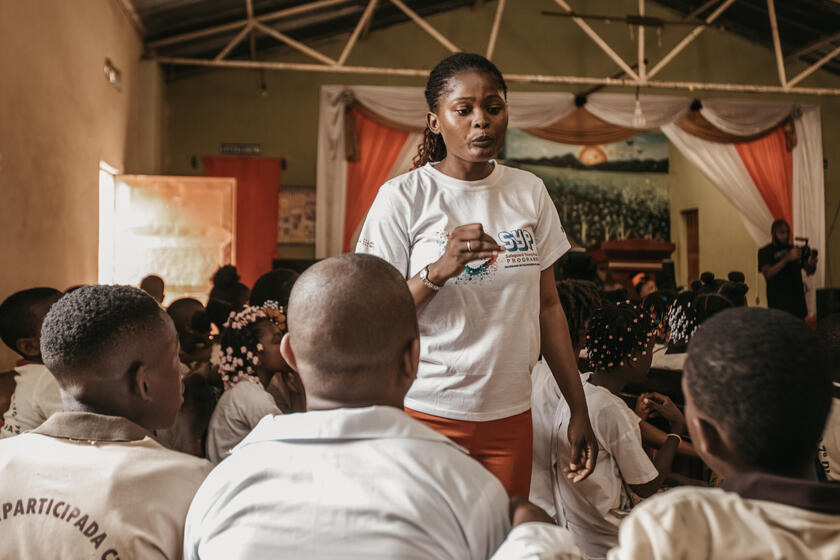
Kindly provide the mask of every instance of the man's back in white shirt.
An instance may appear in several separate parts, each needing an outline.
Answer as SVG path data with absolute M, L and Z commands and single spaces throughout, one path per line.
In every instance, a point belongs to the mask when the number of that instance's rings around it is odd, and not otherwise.
M 218 466 L 199 489 L 188 514 L 184 550 L 186 559 L 239 558 L 364 558 L 471 559 L 488 558 L 501 543 L 510 527 L 507 495 L 499 481 L 450 440 L 406 416 L 402 410 L 384 405 L 364 408 L 328 410 L 264 418 L 228 458 Z

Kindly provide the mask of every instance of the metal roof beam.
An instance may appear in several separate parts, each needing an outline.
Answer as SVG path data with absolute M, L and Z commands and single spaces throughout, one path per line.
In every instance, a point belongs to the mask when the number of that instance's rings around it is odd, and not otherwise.
M 784 61 L 780 41 L 774 0 L 766 0 L 771 28 L 775 55 L 777 64 L 777 68 L 780 82 L 783 88 L 787 86 L 787 81 L 785 73 Z
M 400 0 L 389 0 L 395 5 L 424 30 L 446 48 L 452 52 L 460 52 L 460 49 L 456 46 L 432 26 L 424 19 Z
M 785 60 L 798 59 L 835 42 L 835 41 L 840 40 L 840 32 L 820 39 L 813 43 L 799 49 L 785 57 Z
M 648 80 L 657 74 L 668 64 L 697 37 L 706 29 L 708 25 L 715 21 L 724 11 L 730 7 L 735 0 L 727 0 L 722 4 L 705 19 L 703 24 L 696 27 L 653 67 L 647 75 Z
M 369 25 L 377 5 L 377 0 L 369 0 L 368 4 L 365 9 L 358 23 L 347 42 L 337 62 L 338 66 L 343 66 L 347 59 L 355 44 L 363 32 Z
M 425 69 L 337 66 L 266 61 L 194 59 L 171 57 L 156 57 L 155 60 L 162 64 L 224 68 L 309 71 L 313 72 L 370 75 L 385 75 L 427 78 L 430 70 Z M 746 84 L 668 81 L 649 81 L 643 86 L 650 88 L 673 89 L 693 91 L 719 91 L 761 93 L 772 93 L 840 96 L 840 88 L 802 88 Z M 638 87 L 638 81 L 634 79 L 623 79 L 550 75 L 505 73 L 506 82 L 516 83 L 520 82 L 550 84 L 576 84 L 627 87 Z
M 647 81 L 645 57 L 645 25 L 639 25 L 637 29 L 637 65 L 639 78 L 639 82 L 643 84 Z M 638 0 L 639 17 L 644 19 L 645 13 L 645 0 Z
M 818 61 L 793 78 L 788 82 L 788 86 L 792 87 L 810 75 L 830 60 L 840 54 L 840 45 L 823 57 Z
M 503 12 L 505 8 L 505 0 L 498 0 L 497 8 L 489 39 L 485 57 L 489 60 L 492 59 L 494 52 Z
M 570 18 L 627 74 L 637 81 L 639 80 L 639 76 L 587 23 L 580 17 L 574 15 Z M 571 14 L 574 13 L 570 5 L 564 0 L 555 0 L 556 3 L 567 12 Z
M 255 27 L 259 30 L 268 35 L 273 37 L 278 40 L 299 51 L 328 65 L 337 65 L 336 61 L 320 52 L 284 34 L 256 21 Z
M 252 25 L 249 23 L 230 41 L 229 41 L 222 51 L 218 53 L 214 60 L 219 61 L 225 58 L 245 37 L 252 29 Z
M 177 35 L 148 42 L 146 46 L 152 48 L 176 44 L 237 29 L 248 24 L 250 19 L 241 20 Z M 261 15 L 254 18 L 258 22 L 263 23 L 308 12 L 341 4 L 346 4 L 349 0 L 320 0 L 313 2 Z
M 709 0 L 700 6 L 684 17 L 684 19 L 694 19 L 706 10 L 714 5 L 719 3 L 722 0 Z

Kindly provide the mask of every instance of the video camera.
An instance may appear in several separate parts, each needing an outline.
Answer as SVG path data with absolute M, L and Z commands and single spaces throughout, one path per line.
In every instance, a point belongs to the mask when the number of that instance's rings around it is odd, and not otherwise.
M 808 267 L 808 262 L 812 255 L 816 259 L 818 255 L 818 251 L 816 249 L 812 249 L 809 245 L 809 238 L 805 237 L 795 237 L 794 240 L 803 242 L 803 245 L 799 246 L 801 253 L 801 265 L 804 269 L 807 265 Z

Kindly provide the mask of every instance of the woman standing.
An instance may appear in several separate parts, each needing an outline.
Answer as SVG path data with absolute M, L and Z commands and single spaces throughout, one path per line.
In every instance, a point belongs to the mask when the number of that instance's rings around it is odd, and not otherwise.
M 508 119 L 505 81 L 496 67 L 480 55 L 457 53 L 440 62 L 431 73 L 424 93 L 429 107 L 424 141 L 418 152 L 414 170 L 382 185 L 362 229 L 357 251 L 374 254 L 393 264 L 407 279 L 417 307 L 421 336 L 421 354 L 418 376 L 405 400 L 406 412 L 462 445 L 502 481 L 509 494 L 529 495 L 532 452 L 532 429 L 530 411 L 531 370 L 541 351 L 573 413 L 568 433 L 573 452 L 569 478 L 584 479 L 593 468 L 597 450 L 563 312 L 557 296 L 552 264 L 571 247 L 543 182 L 531 173 L 499 165 L 493 160 L 503 148 Z

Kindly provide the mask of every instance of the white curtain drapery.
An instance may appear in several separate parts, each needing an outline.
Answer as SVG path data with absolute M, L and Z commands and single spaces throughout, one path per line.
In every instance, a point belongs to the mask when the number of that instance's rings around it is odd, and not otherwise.
M 701 139 L 686 132 L 674 124 L 667 124 L 660 129 L 680 152 L 700 170 L 722 193 L 737 210 L 745 227 L 757 245 L 762 246 L 770 240 L 770 229 L 773 218 L 734 145 L 717 143 Z
M 690 110 L 691 100 L 687 98 L 649 95 L 636 96 L 631 94 L 597 93 L 588 96 L 585 109 L 606 122 L 619 126 L 641 130 L 661 129 L 673 144 L 709 178 L 738 211 L 749 233 L 759 247 L 770 241 L 770 228 L 773 218 L 733 144 L 719 144 L 697 138 L 673 124 Z M 427 110 L 422 87 L 353 86 L 329 85 L 321 87 L 319 123 L 316 202 L 316 257 L 322 258 L 340 253 L 342 249 L 347 183 L 347 169 L 344 140 L 345 104 L 354 100 L 370 111 L 399 126 L 418 131 L 424 129 Z M 824 190 L 822 160 L 822 137 L 819 110 L 816 106 L 795 107 L 792 103 L 744 100 L 712 99 L 702 101 L 701 115 L 713 125 L 728 134 L 748 137 L 772 128 L 792 114 L 796 116 L 795 125 L 798 143 L 793 151 L 793 230 L 795 235 L 809 238 L 811 247 L 825 254 Z M 510 92 L 509 97 L 509 127 L 523 129 L 544 128 L 576 110 L 574 94 L 562 92 Z M 391 172 L 392 177 L 409 169 L 414 148 L 421 138 L 416 134 L 410 134 Z M 824 268 L 821 262 L 815 275 L 807 279 L 809 310 L 814 311 L 815 289 L 824 285 Z

